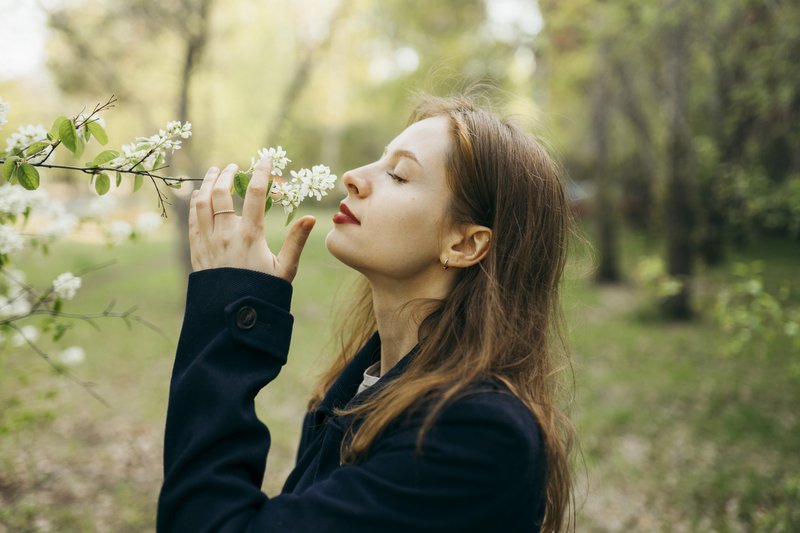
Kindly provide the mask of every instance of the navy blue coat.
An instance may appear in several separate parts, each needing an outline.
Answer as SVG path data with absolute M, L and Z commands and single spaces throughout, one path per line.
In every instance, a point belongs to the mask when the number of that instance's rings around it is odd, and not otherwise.
M 410 413 L 389 426 L 373 443 L 367 456 L 354 464 L 340 465 L 340 446 L 351 420 L 333 416 L 333 410 L 364 399 L 381 387 L 388 386 L 414 360 L 413 350 L 374 385 L 353 399 L 364 372 L 379 356 L 379 338 L 375 334 L 344 371 L 317 409 L 306 414 L 295 469 L 291 472 L 280 495 L 269 498 L 260 490 L 270 443 L 269 430 L 257 419 L 253 400 L 258 392 L 277 376 L 287 357 L 293 320 L 289 310 L 292 286 L 283 280 L 251 270 L 220 268 L 196 272 L 189 275 L 186 309 L 171 381 L 164 450 L 164 480 L 158 503 L 157 529 L 161 532 L 307 532 L 538 531 L 544 512 L 545 461 L 542 438 L 533 414 L 499 383 L 483 383 L 445 409 L 425 439 L 420 454 L 415 444 L 423 413 Z

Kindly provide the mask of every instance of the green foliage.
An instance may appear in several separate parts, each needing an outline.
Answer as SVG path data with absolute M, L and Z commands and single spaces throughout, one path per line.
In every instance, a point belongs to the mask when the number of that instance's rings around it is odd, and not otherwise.
M 19 182 L 26 190 L 34 190 L 38 188 L 40 183 L 39 174 L 35 167 L 28 163 L 22 163 L 18 168 L 16 175 Z
M 18 169 L 18 163 L 21 159 L 21 157 L 14 155 L 6 157 L 4 162 L 2 166 L 2 176 L 7 180 L 11 180 L 15 175 Z
M 239 171 L 235 174 L 233 184 L 233 190 L 240 198 L 244 198 L 251 178 L 247 173 Z
M 102 145 L 106 145 L 108 142 L 108 137 L 106 132 L 104 128 L 96 121 L 91 121 L 86 124 L 86 131 L 92 135 Z
M 749 264 L 737 263 L 733 270 L 735 281 L 722 289 L 717 296 L 713 310 L 714 316 L 723 334 L 722 351 L 724 355 L 749 358 L 767 356 L 771 350 L 790 350 L 795 353 L 800 353 L 800 305 L 797 295 L 788 283 L 781 286 L 776 295 L 765 291 L 763 277 L 763 263 L 757 261 Z M 789 366 L 800 380 L 800 358 L 796 358 Z
M 59 122 L 58 129 L 58 137 L 64 146 L 72 152 L 75 158 L 77 158 L 81 156 L 85 148 L 85 142 L 83 138 L 79 136 L 73 119 L 59 120 L 65 117 L 59 117 L 59 119 L 55 119 Z
M 634 270 L 634 276 L 640 286 L 653 293 L 655 297 L 659 299 L 674 295 L 681 291 L 682 287 L 682 282 L 678 279 L 668 274 L 663 261 L 659 256 L 643 256 L 639 261 Z
M 110 179 L 108 175 L 104 173 L 98 173 L 95 178 L 94 184 L 96 192 L 101 196 L 107 193 L 110 189 Z
M 120 155 L 118 151 L 110 150 L 106 150 L 99 153 L 91 162 L 87 163 L 86 167 L 97 167 L 101 166 L 106 163 L 115 159 Z

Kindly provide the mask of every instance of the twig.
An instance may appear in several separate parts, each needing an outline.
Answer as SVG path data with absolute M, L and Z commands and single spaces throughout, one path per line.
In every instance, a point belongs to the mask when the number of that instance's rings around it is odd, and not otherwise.
M 105 406 L 111 408 L 110 404 L 100 395 L 91 388 L 91 383 L 83 381 L 69 371 L 67 367 L 57 363 L 34 343 L 24 335 L 20 327 L 10 322 L 8 326 L 16 330 L 17 332 L 34 351 L 41 357 L 58 373 L 66 376 L 81 387 L 88 393 Z

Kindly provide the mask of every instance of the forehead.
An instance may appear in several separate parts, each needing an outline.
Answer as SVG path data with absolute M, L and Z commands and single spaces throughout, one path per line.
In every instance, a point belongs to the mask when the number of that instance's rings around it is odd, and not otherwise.
M 444 116 L 435 116 L 413 123 L 397 136 L 387 147 L 389 152 L 396 150 L 407 150 L 413 152 L 425 168 L 437 167 L 444 168 L 444 158 L 450 147 L 449 120 Z

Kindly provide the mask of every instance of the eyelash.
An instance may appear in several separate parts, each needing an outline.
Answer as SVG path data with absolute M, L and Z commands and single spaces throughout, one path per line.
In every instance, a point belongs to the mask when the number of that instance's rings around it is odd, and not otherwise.
M 393 180 L 398 183 L 405 183 L 408 181 L 391 172 L 387 171 L 387 173 L 392 179 Z

